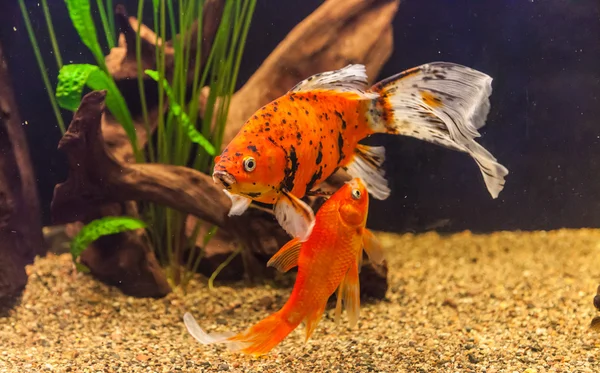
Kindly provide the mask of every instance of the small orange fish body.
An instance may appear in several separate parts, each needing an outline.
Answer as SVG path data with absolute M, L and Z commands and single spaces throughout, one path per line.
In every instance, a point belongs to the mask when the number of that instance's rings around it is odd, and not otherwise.
M 338 300 L 336 308 L 336 322 L 341 316 L 342 298 L 352 326 L 356 324 L 359 316 L 360 298 L 358 273 L 363 247 L 373 262 L 380 263 L 383 259 L 383 253 L 375 237 L 366 228 L 368 209 L 368 192 L 360 179 L 353 179 L 337 191 L 318 211 L 314 228 L 307 241 L 301 242 L 296 237 L 282 247 L 267 264 L 285 272 L 297 265 L 298 272 L 291 296 L 281 309 L 240 334 L 208 334 L 201 329 L 190 314 L 185 314 L 184 319 L 189 332 L 199 341 L 204 344 L 217 343 L 227 343 L 231 349 L 254 355 L 266 354 L 302 322 L 306 322 L 306 340 L 310 337 L 323 314 L 329 297 L 338 289 Z
M 413 137 L 470 154 L 479 166 L 488 189 L 494 198 L 502 191 L 505 176 L 508 172 L 492 155 L 473 139 L 479 136 L 477 129 L 484 125 L 488 113 L 492 79 L 487 75 L 463 66 L 444 62 L 436 62 L 411 69 L 384 80 L 369 88 L 364 65 L 350 65 L 342 69 L 315 75 L 301 82 L 283 96 L 260 109 L 248 120 L 215 161 L 213 179 L 222 186 L 232 200 L 230 215 L 242 214 L 253 200 L 273 205 L 275 216 L 287 232 L 303 241 L 307 239 L 314 225 L 314 215 L 309 206 L 300 199 L 312 191 L 339 168 L 344 168 L 351 176 L 362 178 L 373 197 L 386 200 L 390 192 L 381 166 L 385 158 L 384 148 L 363 145 L 358 142 L 374 133 L 386 133 Z

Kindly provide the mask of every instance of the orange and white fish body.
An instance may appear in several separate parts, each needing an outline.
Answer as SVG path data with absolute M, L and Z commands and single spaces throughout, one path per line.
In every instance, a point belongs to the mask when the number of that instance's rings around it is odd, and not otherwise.
M 245 354 L 260 355 L 265 354 L 278 344 L 303 321 L 306 325 L 306 341 L 310 337 L 324 313 L 328 299 L 337 290 L 336 322 L 340 320 L 342 299 L 352 326 L 358 322 L 360 303 L 359 278 L 359 269 L 363 248 L 373 262 L 380 263 L 384 257 L 381 248 L 372 233 L 365 228 L 368 211 L 368 192 L 360 179 L 353 179 L 338 190 L 317 212 L 315 226 L 307 241 L 301 243 L 296 237 L 282 247 L 271 259 L 268 264 L 284 272 L 296 266 L 298 267 L 297 277 L 290 297 L 281 309 L 240 334 L 234 335 L 232 333 L 208 334 L 200 327 L 189 313 L 184 314 L 184 320 L 189 333 L 203 344 L 226 343 L 233 350 L 240 350 Z
M 489 192 L 495 199 L 504 186 L 504 176 L 509 173 L 492 155 L 473 139 L 480 136 L 478 129 L 483 126 L 490 108 L 491 77 L 468 67 L 445 62 L 435 62 L 413 68 L 384 80 L 369 88 L 364 65 L 350 65 L 339 70 L 314 75 L 301 82 L 284 95 L 261 108 L 248 120 L 215 161 L 213 179 L 222 186 L 233 202 L 229 215 L 243 214 L 252 201 L 272 204 L 276 218 L 287 232 L 303 241 L 307 239 L 314 224 L 314 215 L 311 208 L 300 199 L 312 191 L 339 168 L 364 181 L 370 194 L 377 199 L 385 199 L 391 194 L 381 166 L 385 158 L 384 148 L 361 145 L 359 141 L 375 133 L 386 133 L 413 137 L 452 149 L 470 154 L 479 166 Z

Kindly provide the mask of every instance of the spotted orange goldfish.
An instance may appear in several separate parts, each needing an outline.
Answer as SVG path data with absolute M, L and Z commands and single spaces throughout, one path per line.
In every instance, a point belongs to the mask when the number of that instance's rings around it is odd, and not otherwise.
M 382 249 L 374 236 L 366 227 L 369 200 L 366 188 L 361 179 L 353 179 L 340 188 L 321 206 L 316 215 L 315 226 L 307 241 L 301 243 L 298 238 L 294 238 L 281 248 L 270 260 L 267 264 L 284 272 L 296 266 L 298 267 L 297 277 L 290 297 L 282 308 L 243 332 L 236 335 L 232 333 L 206 333 L 188 312 L 184 316 L 185 325 L 192 336 L 203 344 L 222 343 L 228 344 L 230 349 L 257 356 L 267 353 L 281 341 L 302 322 L 306 322 L 306 340 L 308 340 L 323 315 L 329 297 L 338 289 L 335 319 L 339 322 L 342 309 L 342 298 L 352 327 L 358 322 L 360 304 L 359 271 L 363 248 L 373 262 L 381 263 L 384 258 Z
M 478 129 L 483 126 L 490 108 L 491 76 L 464 66 L 445 62 L 435 62 L 412 68 L 382 81 L 369 88 L 364 65 L 349 65 L 342 69 L 314 75 L 299 83 L 283 96 L 262 107 L 248 120 L 215 161 L 213 179 L 222 186 L 233 202 L 229 215 L 241 215 L 253 201 L 270 204 L 279 223 L 287 232 L 303 241 L 307 239 L 314 225 L 314 215 L 311 208 L 300 198 L 317 192 L 314 188 L 340 168 L 346 170 L 351 176 L 363 179 L 370 193 L 377 199 L 386 199 L 390 193 L 382 166 L 385 157 L 384 148 L 363 145 L 358 142 L 374 133 L 386 133 L 413 137 L 452 149 L 470 154 L 478 164 L 489 193 L 496 198 L 504 186 L 504 178 L 509 172 L 489 152 L 473 139 L 480 136 Z

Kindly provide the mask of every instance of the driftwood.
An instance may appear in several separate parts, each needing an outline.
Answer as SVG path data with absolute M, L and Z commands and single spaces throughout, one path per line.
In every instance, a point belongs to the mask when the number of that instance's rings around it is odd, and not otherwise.
M 43 241 L 39 200 L 36 188 L 35 179 L 25 135 L 22 126 L 13 92 L 7 65 L 0 44 L 0 309 L 10 307 L 20 294 L 27 282 L 27 276 L 25 270 L 25 265 L 32 263 L 35 255 L 45 255 L 46 247 Z
M 115 136 L 119 133 L 125 138 L 121 128 L 107 115 L 102 115 L 103 92 L 93 92 L 85 97 L 60 146 L 68 155 L 70 162 L 70 179 L 56 187 L 52 207 L 53 215 L 57 222 L 88 221 L 103 214 L 107 206 L 123 205 L 129 201 L 149 201 L 161 204 L 189 214 L 188 232 L 196 219 L 218 226 L 220 232 L 205 248 L 204 271 L 211 271 L 234 250 L 234 242 L 241 243 L 247 248 L 237 263 L 231 263 L 231 278 L 245 270 L 252 276 L 265 272 L 265 262 L 289 238 L 270 214 L 254 209 L 239 217 L 227 218 L 230 201 L 214 184 L 210 176 L 189 168 L 156 164 L 132 164 L 131 149 L 125 141 L 116 141 Z M 304 21 L 293 29 L 246 84 L 233 97 L 225 135 L 225 144 L 232 138 L 252 112 L 284 93 L 300 80 L 318 72 L 342 67 L 349 63 L 365 63 L 370 79 L 374 79 L 393 49 L 391 23 L 400 1 L 378 0 L 328 0 Z M 385 266 L 363 270 L 360 277 L 367 276 L 361 282 L 367 295 L 383 296 L 387 287 Z M 123 65 L 129 64 L 131 42 L 127 41 L 122 60 Z M 107 249 L 94 246 L 85 251 L 98 251 L 90 258 L 99 259 Z M 115 238 L 113 244 L 122 248 L 109 250 L 115 257 L 124 249 L 122 242 Z M 99 263 L 85 262 L 97 276 Z M 129 16 L 128 22 L 132 30 L 136 30 L 137 21 Z M 122 40 L 131 40 L 131 30 L 123 32 Z M 124 69 L 114 69 L 116 76 L 125 77 Z M 107 276 L 102 279 L 110 283 L 118 283 Z M 152 48 L 148 41 L 144 48 Z M 139 126 L 138 133 L 145 132 Z M 144 28 L 146 34 L 152 31 Z

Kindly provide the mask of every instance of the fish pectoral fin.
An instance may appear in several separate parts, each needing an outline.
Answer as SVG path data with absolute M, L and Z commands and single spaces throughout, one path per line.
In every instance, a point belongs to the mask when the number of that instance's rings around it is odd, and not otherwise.
M 298 238 L 294 238 L 287 243 L 268 261 L 267 266 L 270 267 L 274 267 L 278 270 L 282 272 L 286 272 L 292 268 L 297 266 L 301 248 L 302 244 Z
M 385 148 L 381 146 L 373 147 L 359 144 L 356 148 L 352 161 L 348 165 L 342 168 L 353 177 L 359 178 L 363 180 L 369 193 L 375 198 L 380 200 L 384 200 L 389 196 L 390 192 L 387 181 L 385 178 L 385 171 L 382 167 L 385 157 Z
M 241 215 L 247 210 L 250 205 L 252 201 L 250 198 L 235 194 L 233 194 L 227 190 L 223 189 L 224 193 L 229 197 L 232 203 L 228 216 L 232 216 Z
M 206 333 L 198 324 L 194 318 L 190 313 L 186 312 L 183 317 L 184 323 L 188 331 L 196 340 L 205 345 L 219 343 L 230 343 L 228 339 L 236 334 L 231 332 L 223 333 Z
M 315 91 L 315 90 L 341 92 L 349 92 L 357 94 L 358 100 L 364 100 L 373 99 L 379 97 L 378 93 L 368 92 L 368 81 L 365 66 L 360 64 L 350 64 L 343 68 L 336 70 L 316 74 L 302 81 L 292 88 L 289 92 L 298 92 L 296 93 Z
M 347 272 L 341 285 L 342 289 L 342 298 L 348 317 L 351 328 L 352 327 L 356 326 L 360 313 L 360 292 L 358 270 L 357 264 L 353 264 Z
M 365 228 L 364 228 L 362 237 L 363 247 L 368 256 L 370 261 L 376 264 L 381 264 L 385 258 L 385 254 L 381 245 L 379 241 L 371 231 Z
M 281 195 L 274 207 L 274 213 L 279 223 L 289 234 L 303 242 L 307 240 L 310 235 L 315 224 L 315 217 L 311 208 L 304 202 L 287 191 L 282 191 Z

